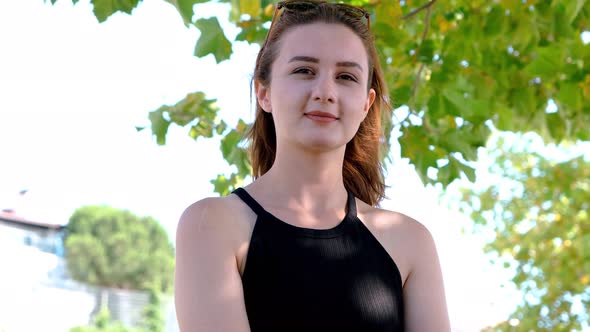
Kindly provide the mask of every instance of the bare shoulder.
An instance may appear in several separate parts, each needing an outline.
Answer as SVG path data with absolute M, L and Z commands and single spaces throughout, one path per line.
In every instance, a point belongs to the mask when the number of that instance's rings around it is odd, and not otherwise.
M 181 222 L 187 223 L 193 222 L 193 220 L 197 219 L 201 220 L 203 217 L 214 216 L 218 215 L 223 216 L 231 213 L 238 208 L 237 199 L 232 195 L 221 197 L 208 197 L 195 202 L 188 206 L 184 211 L 181 217 Z
M 423 241 L 432 241 L 432 236 L 430 232 L 422 223 L 407 215 L 399 212 L 375 207 L 373 207 L 363 202 L 360 202 L 359 207 L 359 215 L 364 216 L 365 220 L 377 229 L 389 232 L 391 236 L 402 239 L 404 239 L 408 242 Z
M 180 218 L 177 229 L 177 241 L 184 236 L 194 239 L 199 236 L 218 236 L 232 242 L 232 246 L 242 242 L 243 238 L 251 231 L 252 225 L 252 212 L 239 198 L 234 195 L 230 195 L 223 197 L 210 197 L 202 199 L 192 204 L 185 209 Z
M 396 264 L 400 272 L 404 284 L 408 277 L 424 256 L 433 254 L 434 242 L 430 231 L 419 221 L 405 214 L 395 211 L 370 206 L 363 202 L 358 202 L 359 217 L 364 224 L 373 234 L 390 255 Z
M 242 204 L 232 195 L 222 198 L 207 198 L 196 202 L 187 207 L 180 218 L 176 234 L 175 297 L 177 317 L 181 331 L 249 331 L 243 296 L 241 279 L 236 263 L 236 254 L 238 245 L 244 226 L 240 227 L 245 218 Z

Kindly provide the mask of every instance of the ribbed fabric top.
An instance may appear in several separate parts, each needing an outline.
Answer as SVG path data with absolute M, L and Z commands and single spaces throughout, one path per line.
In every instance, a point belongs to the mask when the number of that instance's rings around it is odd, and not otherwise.
M 356 217 L 356 203 L 353 195 L 349 191 L 345 217 L 336 227 L 329 229 L 313 229 L 298 227 L 287 223 L 270 214 L 241 187 L 233 191 L 258 215 L 251 238 L 242 280 L 247 314 L 252 332 L 304 331 L 308 332 L 351 331 L 373 332 L 382 331 L 392 332 L 404 330 L 404 313 L 401 275 L 394 261 L 365 225 Z

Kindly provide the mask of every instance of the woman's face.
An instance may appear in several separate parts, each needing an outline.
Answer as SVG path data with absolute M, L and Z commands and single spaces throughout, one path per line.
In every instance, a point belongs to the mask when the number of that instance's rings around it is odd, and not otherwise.
M 369 70 L 367 53 L 361 40 L 352 30 L 341 24 L 314 23 L 294 27 L 281 36 L 278 55 L 272 65 L 270 87 L 256 86 L 258 100 L 264 111 L 272 113 L 276 131 L 278 150 L 283 146 L 297 146 L 317 151 L 324 151 L 342 148 L 353 138 L 376 96 L 373 89 L 367 91 Z

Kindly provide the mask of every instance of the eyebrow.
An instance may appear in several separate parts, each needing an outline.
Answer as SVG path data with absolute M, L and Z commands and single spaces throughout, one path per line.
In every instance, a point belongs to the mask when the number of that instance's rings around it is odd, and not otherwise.
M 309 62 L 316 63 L 320 63 L 319 59 L 313 57 L 307 56 L 294 56 L 287 62 L 289 63 L 297 61 Z M 336 65 L 339 67 L 356 67 L 360 69 L 362 71 L 363 69 L 358 63 L 350 61 L 345 61 L 341 62 L 337 62 Z

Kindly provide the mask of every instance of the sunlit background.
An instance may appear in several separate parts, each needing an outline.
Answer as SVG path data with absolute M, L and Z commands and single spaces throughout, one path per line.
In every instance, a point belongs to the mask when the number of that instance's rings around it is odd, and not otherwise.
M 0 208 L 12 211 L 13 215 L 41 223 L 65 225 L 74 210 L 85 205 L 105 205 L 128 210 L 142 216 L 152 216 L 162 224 L 173 242 L 180 213 L 191 203 L 208 196 L 216 195 L 210 182 L 216 175 L 230 170 L 222 159 L 218 139 L 191 140 L 183 128 L 171 127 L 166 146 L 158 146 L 149 130 L 139 131 L 135 128 L 149 126 L 148 113 L 164 104 L 174 104 L 190 92 L 201 89 L 210 98 L 216 98 L 224 120 L 233 126 L 239 118 L 252 120 L 249 83 L 258 47 L 237 41 L 231 60 L 216 64 L 212 56 L 200 59 L 192 55 L 199 31 L 184 27 L 175 8 L 163 1 L 146 0 L 130 15 L 116 14 L 103 24 L 98 23 L 89 4 L 82 2 L 74 6 L 69 1 L 60 1 L 55 5 L 38 1 L 0 1 Z M 453 331 L 475 331 L 505 320 L 521 298 L 509 281 L 510 275 L 501 266 L 494 266 L 482 252 L 483 237 L 461 232 L 472 222 L 453 207 L 453 197 L 447 197 L 445 207 L 439 204 L 440 189 L 425 188 L 407 160 L 399 158 L 399 145 L 394 144 L 386 183 L 390 186 L 383 207 L 404 212 L 426 225 L 435 238 L 441 259 Z M 0 228 L 0 332 L 35 331 L 66 331 L 71 327 L 88 323 L 95 302 L 76 288 L 49 282 L 56 275 L 49 272 L 64 264 L 56 255 L 20 245 L 7 230 Z M 217 15 L 230 41 L 238 31 L 225 20 L 227 8 L 222 5 L 200 6 L 198 16 Z M 167 311 L 167 331 L 177 331 L 173 308 Z M 486 182 L 486 158 L 478 169 L 478 176 Z

